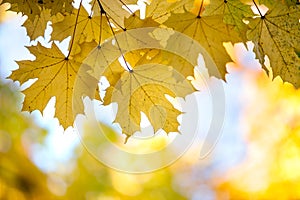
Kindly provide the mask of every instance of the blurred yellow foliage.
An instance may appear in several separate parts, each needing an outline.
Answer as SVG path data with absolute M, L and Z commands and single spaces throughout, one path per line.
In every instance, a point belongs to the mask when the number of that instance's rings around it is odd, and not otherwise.
M 11 200 L 27 200 L 69 199 L 85 199 L 89 200 L 110 199 L 120 199 L 124 200 L 139 199 L 186 199 L 172 189 L 172 182 L 173 176 L 169 168 L 152 173 L 139 175 L 115 171 L 104 166 L 79 145 L 76 151 L 77 157 L 71 162 L 65 163 L 66 166 L 57 168 L 56 170 L 45 173 L 35 166 L 30 159 L 35 152 L 32 152 L 30 146 L 34 145 L 37 141 L 41 141 L 40 145 L 44 145 L 43 140 L 46 132 L 33 123 L 31 119 L 22 114 L 17 107 L 20 98 L 18 93 L 13 87 L 0 82 L 0 182 L 0 199 Z M 144 149 L 160 148 L 160 145 L 165 145 L 165 141 L 164 136 L 154 140 L 159 142 L 154 145 L 152 140 L 148 143 L 142 142 L 147 147 Z M 103 126 L 111 140 L 116 140 L 116 133 L 110 128 Z M 86 127 L 86 131 L 90 131 L 90 127 Z M 73 161 L 76 165 L 72 165 Z M 34 136 L 34 141 L 31 140 Z
M 8 84 L 3 84 L 0 80 L 0 156 L 0 199 L 11 200 L 19 200 L 32 199 L 41 200 L 54 199 L 54 195 L 47 189 L 46 175 L 39 170 L 29 159 L 28 144 L 23 134 L 27 132 L 33 135 L 36 134 L 43 137 L 45 131 L 38 127 L 27 117 L 20 113 L 17 107 L 18 101 L 18 95 L 15 91 L 14 87 Z
M 243 100 L 246 106 L 242 114 L 242 131 L 247 142 L 247 154 L 241 164 L 228 171 L 226 175 L 217 181 L 219 184 L 216 189 L 219 199 L 300 199 L 300 98 L 300 90 L 296 90 L 292 85 L 285 83 L 277 76 L 273 81 L 262 71 L 253 73 L 253 71 L 246 75 L 250 82 L 245 89 Z

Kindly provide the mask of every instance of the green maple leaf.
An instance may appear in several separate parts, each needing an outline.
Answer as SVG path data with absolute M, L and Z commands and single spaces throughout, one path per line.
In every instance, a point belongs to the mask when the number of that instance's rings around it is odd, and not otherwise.
M 213 15 L 222 15 L 224 23 L 235 26 L 235 30 L 242 36 L 246 36 L 247 26 L 243 21 L 243 19 L 254 16 L 252 11 L 250 5 L 245 4 L 239 0 L 212 0 L 208 6 L 206 6 L 204 11 L 203 16 L 208 15 L 208 16 Z
M 83 105 L 81 99 L 84 95 L 94 98 L 94 94 L 74 93 L 74 89 L 75 81 L 79 81 L 80 83 L 76 85 L 83 88 L 76 91 L 88 91 L 89 88 L 97 85 L 98 81 L 94 78 L 85 73 L 79 73 L 80 65 L 92 48 L 97 45 L 94 43 L 86 43 L 81 47 L 85 50 L 80 54 L 72 55 L 67 58 L 62 53 L 57 46 L 53 43 L 51 48 L 47 48 L 38 43 L 38 45 L 36 46 L 29 47 L 30 52 L 36 56 L 35 60 L 18 61 L 19 69 L 13 72 L 10 78 L 21 83 L 22 84 L 30 79 L 37 78 L 39 79 L 31 85 L 31 86 L 23 91 L 25 98 L 23 105 L 23 111 L 29 111 L 38 110 L 43 111 L 51 97 L 56 97 L 55 114 L 64 128 L 66 128 L 73 125 L 75 115 L 83 112 Z M 73 106 L 77 107 L 75 113 Z
M 284 4 L 288 6 L 294 6 L 298 4 L 299 4 L 299 0 L 259 0 L 259 2 L 258 0 L 259 4 L 263 4 L 267 6 L 269 9 L 275 7 L 279 4 Z
M 273 71 L 274 77 L 279 76 L 285 81 L 292 83 L 296 88 L 300 87 L 300 61 L 299 57 L 296 52 L 296 49 L 300 49 L 300 23 L 299 25 L 300 12 L 299 8 L 294 6 L 288 7 L 282 4 L 280 4 L 273 9 L 268 11 L 265 15 L 260 18 L 251 19 L 249 25 L 250 30 L 247 33 L 248 39 L 253 41 L 255 45 L 255 52 L 262 65 L 264 65 L 265 59 L 265 54 L 269 57 L 271 66 Z

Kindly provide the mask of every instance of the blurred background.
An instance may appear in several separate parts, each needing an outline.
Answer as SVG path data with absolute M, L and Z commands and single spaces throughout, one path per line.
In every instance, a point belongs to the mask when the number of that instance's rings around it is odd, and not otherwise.
M 94 158 L 83 148 L 76 133 L 70 128 L 64 132 L 54 117 L 52 100 L 43 112 L 35 111 L 31 113 L 21 112 L 21 107 L 24 96 L 19 92 L 25 88 L 5 78 L 10 75 L 11 71 L 18 68 L 15 60 L 32 58 L 25 46 L 30 44 L 25 29 L 21 26 L 26 18 L 11 12 L 4 12 L 7 5 L 0 5 L 0 199 L 7 200 L 40 199 L 80 199 L 97 200 L 128 199 L 191 199 L 195 200 L 226 199 L 300 199 L 300 92 L 277 77 L 273 80 L 264 72 L 252 52 L 252 43 L 233 45 L 225 44 L 234 62 L 227 65 L 228 74 L 224 85 L 226 97 L 226 117 L 222 134 L 213 152 L 204 159 L 195 159 L 195 154 L 191 153 L 185 155 L 172 165 L 152 173 L 136 175 L 118 172 L 104 166 Z M 163 137 L 155 144 L 145 144 L 154 149 L 164 145 Z M 107 126 L 107 132 L 112 135 L 117 134 Z M 87 131 L 93 127 L 86 127 Z

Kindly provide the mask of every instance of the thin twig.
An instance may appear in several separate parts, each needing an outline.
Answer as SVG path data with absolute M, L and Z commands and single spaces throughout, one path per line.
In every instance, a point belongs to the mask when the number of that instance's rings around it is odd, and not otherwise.
M 71 40 L 71 43 L 69 48 L 69 52 L 66 58 L 67 59 L 68 59 L 71 53 L 73 46 L 75 38 L 76 31 L 79 15 L 79 13 L 82 6 L 82 0 L 80 2 L 80 3 L 76 18 L 75 23 L 75 24 Z
M 125 63 L 126 67 L 127 68 L 129 72 L 133 72 L 133 70 L 129 68 L 128 64 L 127 63 L 121 48 L 120 47 L 118 40 L 113 29 L 111 24 L 109 22 L 109 18 L 106 12 L 101 4 L 100 0 L 97 0 L 98 3 L 101 11 L 101 15 L 104 14 L 108 23 L 112 33 L 117 45 L 123 59 Z
M 198 18 L 202 17 L 200 16 L 202 8 L 203 8 L 204 0 L 202 0 L 200 6 L 197 17 Z
M 264 17 L 264 14 L 263 16 L 258 6 L 255 1 L 256 0 L 252 0 L 255 6 L 259 13 L 261 17 Z

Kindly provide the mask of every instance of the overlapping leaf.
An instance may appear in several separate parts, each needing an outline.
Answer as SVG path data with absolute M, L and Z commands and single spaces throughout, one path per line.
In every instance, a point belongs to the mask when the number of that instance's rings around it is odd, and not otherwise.
M 158 27 L 160 24 L 155 21 L 150 17 L 148 17 L 142 20 L 139 15 L 134 13 L 134 15 L 128 16 L 130 17 L 124 19 L 124 25 L 128 31 L 128 29 L 131 29 L 137 28 L 150 27 Z
M 125 29 L 124 23 L 124 19 L 129 17 L 134 12 L 127 6 L 130 5 L 135 5 L 137 4 L 137 0 L 113 0 L 115 1 L 109 0 L 100 1 L 98 0 L 92 0 L 90 4 L 92 5 L 92 10 L 94 14 L 94 16 L 101 16 L 104 11 L 111 21 L 116 27 Z
M 146 15 L 147 17 L 151 17 L 156 21 L 160 23 L 162 23 L 167 20 L 171 13 L 182 13 L 186 10 L 188 10 L 192 9 L 194 4 L 194 0 L 185 0 L 173 1 L 169 1 L 153 0 L 147 8 L 146 11 Z
M 103 104 L 107 105 L 113 102 L 118 102 L 118 110 L 115 122 L 120 124 L 124 134 L 131 135 L 135 132 L 140 130 L 139 125 L 141 118 L 141 112 L 145 113 L 156 131 L 161 128 L 168 132 L 178 132 L 178 124 L 177 117 L 181 112 L 173 108 L 172 104 L 163 95 L 168 94 L 173 97 L 178 96 L 183 97 L 188 94 L 192 93 L 194 89 L 190 83 L 186 80 L 186 76 L 193 74 L 193 69 L 196 64 L 196 58 L 194 63 L 189 63 L 186 68 L 182 67 L 183 62 L 172 63 L 172 58 L 176 58 L 169 52 L 159 49 L 168 44 L 162 36 L 158 39 L 153 37 L 148 30 L 156 31 L 156 29 L 150 28 L 143 32 L 134 30 L 119 35 L 115 38 L 116 42 L 109 41 L 105 43 L 98 48 L 94 49 L 84 63 L 92 67 L 94 77 L 105 76 L 111 85 L 106 91 Z M 177 58 L 178 62 L 185 59 Z M 121 48 L 123 51 L 123 57 L 120 51 Z M 144 46 L 153 48 L 141 48 Z M 123 66 L 126 60 L 127 66 Z M 171 43 L 177 38 L 174 38 Z M 178 57 L 182 56 L 179 53 Z M 167 34 L 168 30 L 164 32 Z
M 84 50 L 81 54 L 73 55 L 68 58 L 64 56 L 57 46 L 53 43 L 51 48 L 46 48 L 39 44 L 36 46 L 29 47 L 30 52 L 36 56 L 36 60 L 32 61 L 28 60 L 24 61 L 18 61 L 19 69 L 13 72 L 10 78 L 18 81 L 22 84 L 30 79 L 39 78 L 30 87 L 23 91 L 25 98 L 23 105 L 23 110 L 28 111 L 38 110 L 42 111 L 44 109 L 51 97 L 56 97 L 55 114 L 64 128 L 72 125 L 76 114 L 72 106 L 76 106 L 76 112 L 83 112 L 82 96 L 86 95 L 94 99 L 94 93 L 88 94 L 78 93 L 74 93 L 74 89 L 75 81 L 79 81 L 81 83 L 76 85 L 83 88 L 77 91 L 89 91 L 88 89 L 92 86 L 97 85 L 98 81 L 94 78 L 85 73 L 79 73 L 80 67 L 83 61 L 92 48 L 96 46 L 95 42 L 92 44 L 88 43 L 83 46 Z
M 181 32 L 189 36 L 193 39 L 199 42 L 206 50 L 215 62 L 219 72 L 216 73 L 215 69 L 210 69 L 210 65 L 208 68 L 210 74 L 219 78 L 225 79 L 226 69 L 225 67 L 227 62 L 231 60 L 224 47 L 222 42 L 238 42 L 242 41 L 238 34 L 234 29 L 234 26 L 229 25 L 223 23 L 223 15 L 201 16 L 197 16 L 191 13 L 185 12 L 187 13 L 172 14 L 169 18 L 164 24 L 169 27 L 173 28 L 177 31 Z M 194 51 L 191 48 L 190 51 Z
M 283 80 L 292 83 L 296 87 L 300 87 L 300 59 L 295 50 L 300 49 L 300 26 L 299 22 L 300 16 L 300 11 L 298 7 L 288 7 L 282 4 L 280 4 L 273 9 L 267 12 L 266 15 L 259 18 L 251 19 L 249 25 L 250 29 L 247 34 L 248 39 L 253 41 L 255 45 L 255 51 L 257 56 L 262 64 L 264 63 L 265 54 L 269 57 L 274 76 L 280 76 Z
M 33 20 L 35 17 L 35 16 L 40 14 L 40 8 L 38 4 L 35 4 L 37 3 L 33 1 L 29 1 L 27 0 L 26 1 L 20 0 L 3 0 L 2 3 L 10 3 L 11 5 L 11 6 L 9 10 L 14 11 L 18 13 L 21 13 L 28 16 L 29 18 L 29 19 Z
M 98 80 L 100 75 L 106 77 L 110 83 L 103 100 L 104 105 L 114 102 L 118 103 L 119 109 L 116 120 L 121 126 L 125 134 L 130 135 L 139 130 L 140 112 L 144 112 L 154 127 L 155 131 L 161 128 L 168 132 L 177 131 L 178 126 L 177 117 L 180 113 L 165 99 L 164 94 L 168 94 L 172 96 L 185 96 L 193 91 L 189 84 L 183 80 L 188 76 L 193 75 L 193 68 L 197 63 L 198 53 L 202 53 L 210 75 L 225 79 L 226 69 L 226 63 L 232 61 L 223 46 L 223 42 L 245 42 L 249 40 L 254 42 L 257 56 L 263 65 L 266 54 L 269 58 L 274 75 L 280 77 L 296 86 L 300 87 L 300 53 L 299 0 L 259 0 L 258 3 L 267 5 L 269 10 L 265 16 L 258 17 L 252 13 L 248 4 L 240 0 L 211 0 L 209 5 L 201 0 L 153 0 L 147 2 L 146 19 L 140 19 L 140 12 L 131 10 L 129 5 L 136 5 L 138 0 L 92 0 L 90 14 L 80 5 L 79 9 L 74 9 L 71 4 L 72 0 L 55 1 L 47 0 L 38 1 L 26 0 L 4 0 L 12 4 L 11 10 L 28 15 L 29 19 L 24 24 L 32 41 L 43 34 L 48 20 L 52 21 L 53 32 L 51 39 L 61 41 L 70 36 L 69 56 L 65 57 L 54 43 L 50 50 L 40 45 L 28 48 L 36 57 L 35 61 L 19 61 L 20 69 L 13 72 L 11 78 L 23 83 L 32 78 L 39 78 L 34 84 L 24 91 L 25 95 L 24 110 L 42 110 L 52 96 L 56 96 L 56 115 L 64 127 L 72 125 L 75 114 L 83 111 L 81 97 L 85 95 L 93 97 Z M 119 40 L 116 35 L 136 29 L 140 30 L 141 37 L 133 37 L 129 34 Z M 145 34 L 146 27 L 161 27 L 167 25 L 167 29 L 158 29 Z M 75 76 L 79 77 L 80 88 L 74 92 Z M 149 42 L 146 38 L 156 39 L 158 47 Z M 103 45 L 107 39 L 113 37 L 108 46 Z M 127 71 L 118 58 L 128 64 Z M 188 36 L 189 40 L 185 40 L 178 32 Z M 72 102 L 76 105 L 77 109 L 73 111 Z M 200 44 L 201 48 L 196 47 L 195 43 Z M 94 73 L 88 76 L 87 71 Z M 105 48 L 109 53 L 104 53 Z M 83 70 L 80 74 L 79 68 Z
M 212 0 L 208 6 L 206 6 L 203 15 L 222 15 L 224 23 L 235 26 L 235 30 L 241 35 L 239 36 L 245 36 L 246 34 L 247 26 L 243 21 L 243 19 L 254 16 L 250 6 L 241 2 L 240 0 L 225 0 L 227 1 L 221 0 Z
M 58 13 L 66 13 L 64 12 L 71 13 L 73 9 L 73 8 L 72 4 L 74 0 L 39 0 L 38 3 L 43 7 L 49 9 L 51 9 L 51 15 L 56 15 Z
M 181 80 L 175 79 L 173 68 L 155 64 L 148 65 L 142 65 L 136 68 L 131 72 L 126 71 L 122 75 L 112 94 L 112 101 L 118 103 L 118 112 L 115 121 L 119 123 L 122 128 L 124 133 L 128 135 L 132 135 L 135 132 L 140 130 L 139 124 L 141 120 L 141 116 L 140 112 L 144 112 L 153 126 L 155 132 L 161 128 L 167 132 L 178 132 L 178 128 L 179 124 L 177 120 L 177 117 L 181 112 L 175 109 L 170 102 L 166 99 L 164 95 L 167 94 L 174 97 L 179 96 L 183 97 L 193 92 L 189 83 L 182 78 Z
M 193 75 L 194 66 L 186 60 L 177 55 L 169 52 L 156 49 L 141 49 L 125 53 L 124 57 L 127 63 L 134 69 L 139 66 L 142 65 L 154 63 L 163 65 L 168 66 L 172 66 L 174 70 L 178 73 L 172 74 L 176 80 L 176 76 L 179 72 L 181 76 L 185 77 Z M 103 104 L 106 105 L 112 103 L 112 94 L 115 89 L 116 85 L 120 79 L 122 75 L 126 70 L 122 66 L 118 60 L 109 65 L 107 69 L 105 70 L 103 74 L 109 81 L 110 87 L 106 89 L 106 94 L 103 100 Z
M 10 3 L 11 5 L 10 11 L 20 12 L 25 15 L 27 15 L 29 19 L 33 21 L 37 15 L 38 16 L 39 16 L 43 8 L 46 8 L 51 9 L 51 15 L 56 15 L 54 14 L 60 13 L 71 12 L 73 8 L 72 4 L 73 0 L 41 0 L 37 1 L 29 0 L 3 0 L 2 4 L 3 3 Z
M 27 31 L 27 35 L 29 36 L 31 40 L 35 40 L 36 38 L 40 36 L 44 36 L 44 34 L 47 24 L 47 22 L 51 20 L 51 16 L 50 12 L 51 12 L 49 9 L 45 9 L 41 11 L 40 15 L 35 16 L 34 20 L 26 20 L 24 24 L 22 25 L 25 27 Z
M 284 4 L 288 6 L 288 7 L 290 6 L 294 6 L 298 4 L 299 6 L 300 2 L 299 0 L 260 0 L 258 1 L 260 5 L 261 4 L 265 5 L 269 8 L 273 8 L 273 7 L 278 5 L 279 4 Z
M 70 36 L 71 36 L 71 41 L 70 46 L 73 42 L 73 51 L 78 52 L 80 51 L 79 43 L 95 41 L 99 44 L 106 39 L 112 36 L 112 32 L 108 23 L 109 23 L 105 15 L 97 16 L 93 16 L 89 15 L 82 5 L 79 9 L 74 9 L 72 14 L 65 16 L 62 21 L 57 22 L 52 24 L 53 32 L 51 36 L 53 40 L 61 41 Z

